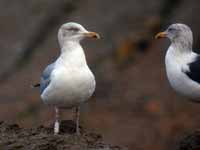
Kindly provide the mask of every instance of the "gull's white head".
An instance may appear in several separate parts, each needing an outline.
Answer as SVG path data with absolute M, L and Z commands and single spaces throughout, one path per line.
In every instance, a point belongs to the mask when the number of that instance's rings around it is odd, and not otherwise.
M 173 24 L 168 27 L 166 31 L 158 33 L 156 36 L 157 40 L 158 38 L 162 38 L 166 37 L 169 38 L 171 42 L 175 44 L 179 44 L 183 46 L 181 47 L 186 47 L 192 49 L 193 37 L 192 31 L 191 31 L 190 27 L 187 26 L 187 25 L 178 23 L 177 24 Z
M 62 47 L 65 42 L 67 41 L 78 42 L 78 43 L 83 39 L 87 37 L 94 38 L 100 38 L 99 34 L 98 34 L 94 32 L 87 31 L 83 26 L 77 23 L 71 22 L 67 23 L 66 23 L 61 26 L 58 32 L 58 40 L 61 47 Z

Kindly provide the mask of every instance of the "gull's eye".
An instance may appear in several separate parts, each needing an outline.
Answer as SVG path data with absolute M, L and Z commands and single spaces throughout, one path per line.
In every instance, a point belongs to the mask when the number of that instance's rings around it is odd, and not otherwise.
M 75 32 L 77 32 L 81 29 L 75 27 L 72 27 L 67 29 L 69 31 Z
M 168 32 L 173 32 L 177 29 L 171 28 L 170 28 L 169 27 Z

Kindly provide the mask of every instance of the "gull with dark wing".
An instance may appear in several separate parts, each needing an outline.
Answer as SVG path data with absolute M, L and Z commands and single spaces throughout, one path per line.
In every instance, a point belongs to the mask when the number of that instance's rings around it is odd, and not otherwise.
M 166 71 L 168 79 L 170 83 L 174 90 L 181 94 L 189 97 L 193 99 L 198 101 L 198 98 L 200 98 L 200 55 L 194 52 L 192 48 L 193 44 L 193 34 L 191 30 L 187 25 L 183 24 L 171 24 L 166 31 L 158 33 L 155 38 L 162 38 L 166 37 L 170 39 L 171 43 L 167 51 L 165 58 Z

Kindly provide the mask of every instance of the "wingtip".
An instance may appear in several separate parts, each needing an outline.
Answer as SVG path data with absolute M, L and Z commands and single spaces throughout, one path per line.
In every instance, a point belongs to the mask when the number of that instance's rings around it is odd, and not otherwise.
M 39 82 L 38 84 L 33 84 L 29 86 L 32 88 L 40 87 L 40 86 Z

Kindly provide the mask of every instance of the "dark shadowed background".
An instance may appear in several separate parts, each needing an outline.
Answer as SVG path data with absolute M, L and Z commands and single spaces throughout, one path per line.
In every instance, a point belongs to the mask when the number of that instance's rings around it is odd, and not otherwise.
M 200 4 L 200 0 L 87 0 L 23 0 L 19 1 L 7 0 L 0 0 L 0 66 L 0 120 L 4 120 L 10 122 L 15 122 L 25 127 L 37 126 L 43 124 L 47 125 L 53 123 L 53 109 L 43 105 L 39 95 L 39 89 L 31 89 L 30 85 L 39 81 L 41 73 L 46 65 L 56 59 L 59 54 L 59 48 L 57 42 L 57 31 L 62 24 L 70 21 L 74 21 L 79 23 L 89 30 L 98 32 L 102 36 L 102 40 L 86 40 L 82 42 L 87 58 L 88 63 L 96 77 L 97 85 L 96 92 L 89 102 L 82 107 L 81 119 L 81 123 L 83 127 L 103 134 L 105 141 L 115 144 L 127 146 L 132 150 L 165 150 L 172 149 L 183 135 L 186 133 L 200 128 L 200 104 L 190 102 L 185 98 L 178 95 L 170 88 L 165 74 L 164 57 L 167 48 L 169 44 L 169 40 L 154 40 L 154 35 L 165 28 L 172 23 L 180 22 L 189 25 L 192 29 L 194 33 L 194 48 L 200 48 L 200 20 L 199 16 Z M 72 116 L 71 110 L 64 111 L 61 119 L 70 119 Z

